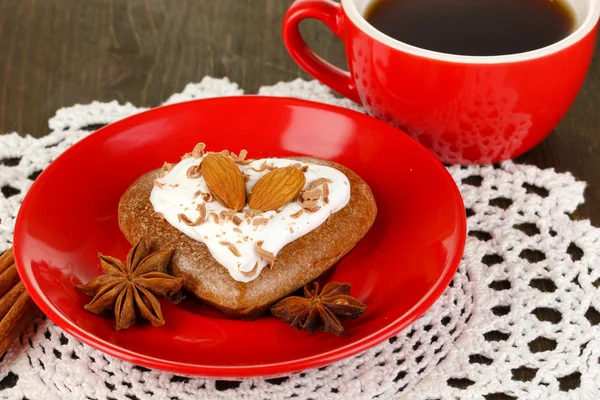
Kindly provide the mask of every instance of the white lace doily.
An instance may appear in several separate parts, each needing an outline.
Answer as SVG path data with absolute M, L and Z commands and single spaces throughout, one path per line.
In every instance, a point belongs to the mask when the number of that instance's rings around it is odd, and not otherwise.
M 507 162 L 499 166 L 467 167 L 453 166 L 449 168 L 464 197 L 468 215 L 469 235 L 462 263 L 451 285 L 433 307 L 408 329 L 380 345 L 359 355 L 322 368 L 279 379 L 230 382 L 188 378 L 138 367 L 103 354 L 64 333 L 50 321 L 41 318 L 16 341 L 0 363 L 0 397 L 12 399 L 298 399 L 586 399 L 600 399 L 600 288 L 600 231 L 587 221 L 574 221 L 568 216 L 583 200 L 584 183 L 575 181 L 571 175 Z M 9 134 L 0 137 L 0 252 L 11 245 L 14 220 L 24 195 L 39 172 L 64 150 L 99 127 L 143 110 L 130 104 L 94 103 L 61 109 L 49 122 L 52 133 L 40 139 Z M 336 97 L 320 83 L 297 80 L 259 89 L 259 94 L 305 98 L 360 110 L 353 102 Z M 224 79 L 205 78 L 201 83 L 188 85 L 182 93 L 173 95 L 168 103 L 208 97 L 244 94 L 237 85 Z

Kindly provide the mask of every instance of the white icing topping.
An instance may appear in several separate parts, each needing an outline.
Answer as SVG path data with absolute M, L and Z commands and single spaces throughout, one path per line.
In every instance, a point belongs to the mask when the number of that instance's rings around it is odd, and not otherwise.
M 263 241 L 261 248 L 276 256 L 284 246 L 315 229 L 327 220 L 329 216 L 346 206 L 350 198 L 350 185 L 346 176 L 340 171 L 330 167 L 278 158 L 256 160 L 247 165 L 238 165 L 241 171 L 250 177 L 246 184 L 248 194 L 262 176 L 269 172 L 269 168 L 259 172 L 264 162 L 275 167 L 284 167 L 298 163 L 309 168 L 305 173 L 306 185 L 319 178 L 326 178 L 332 181 L 328 184 L 329 192 L 327 204 L 322 197 L 316 202 L 321 208 L 315 212 L 304 212 L 297 218 L 291 217 L 303 208 L 296 202 L 289 203 L 277 211 L 269 211 L 250 219 L 244 212 L 235 213 L 242 221 L 238 226 L 229 219 L 221 218 L 220 213 L 227 209 L 216 201 L 205 202 L 199 192 L 210 193 L 203 177 L 191 179 L 185 175 L 189 168 L 200 163 L 203 158 L 185 158 L 158 180 L 151 193 L 150 200 L 155 211 L 161 213 L 172 226 L 194 239 L 206 244 L 213 257 L 228 270 L 234 280 L 248 283 L 257 277 L 268 262 L 260 257 L 255 248 L 257 242 Z M 184 214 L 190 222 L 195 222 L 200 216 L 197 206 L 205 204 L 207 220 L 195 226 L 189 226 L 180 219 L 179 214 Z M 210 213 L 220 215 L 217 224 Z M 236 256 L 229 246 L 233 245 L 240 255 Z

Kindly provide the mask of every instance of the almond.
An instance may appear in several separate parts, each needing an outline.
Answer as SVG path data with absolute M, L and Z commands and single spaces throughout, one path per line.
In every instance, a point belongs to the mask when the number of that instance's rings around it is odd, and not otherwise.
M 248 198 L 248 204 L 250 208 L 262 211 L 276 210 L 290 202 L 296 197 L 305 184 L 306 180 L 303 172 L 291 166 L 276 169 L 266 174 L 257 182 Z
M 246 204 L 246 190 L 243 176 L 240 170 L 233 160 L 224 154 L 211 153 L 205 157 L 202 163 L 202 172 L 206 183 L 211 193 L 218 202 L 224 206 L 237 212 L 241 210 Z

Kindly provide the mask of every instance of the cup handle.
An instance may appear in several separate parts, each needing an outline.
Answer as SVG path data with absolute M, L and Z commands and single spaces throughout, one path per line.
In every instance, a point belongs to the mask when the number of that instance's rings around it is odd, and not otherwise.
M 345 16 L 341 5 L 329 0 L 296 0 L 289 8 L 284 18 L 282 33 L 285 45 L 292 58 L 309 74 L 344 96 L 358 103 L 362 103 L 359 96 L 354 82 L 349 72 L 336 67 L 319 56 L 306 44 L 299 31 L 299 24 L 303 19 L 310 18 L 316 19 L 327 25 L 337 37 L 344 41 L 344 22 Z

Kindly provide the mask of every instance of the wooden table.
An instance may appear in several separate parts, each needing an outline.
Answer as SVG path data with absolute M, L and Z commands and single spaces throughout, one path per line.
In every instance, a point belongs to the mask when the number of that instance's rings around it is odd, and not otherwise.
M 128 101 L 139 106 L 155 106 L 168 98 L 172 93 L 181 91 L 188 82 L 196 82 L 206 75 L 217 77 L 227 76 L 251 94 L 261 86 L 300 77 L 309 78 L 291 59 L 285 49 L 280 36 L 282 18 L 291 0 L 1 0 L 0 5 L 0 132 L 14 131 L 39 137 L 48 133 L 47 119 L 60 107 L 94 101 Z M 544 168 L 553 167 L 560 171 L 571 171 L 578 179 L 587 181 L 586 202 L 576 213 L 577 218 L 590 218 L 595 225 L 600 225 L 600 57 L 597 51 L 584 85 L 574 105 L 553 134 L 538 147 L 517 160 Z M 324 57 L 343 67 L 345 63 L 342 45 L 325 27 L 309 20 L 303 30 L 306 38 Z
M 167 99 L 172 93 L 181 91 L 188 82 L 196 82 L 206 75 L 229 78 L 250 93 L 256 92 L 259 87 L 300 77 L 309 78 L 288 56 L 280 36 L 282 18 L 291 0 L 1 0 L 0 5 L 0 132 L 16 132 L 40 137 L 48 134 L 47 120 L 61 107 L 95 100 L 129 102 L 139 106 L 155 106 Z M 597 51 L 586 81 L 574 105 L 553 134 L 538 147 L 517 160 L 544 168 L 552 167 L 560 171 L 570 171 L 579 179 L 587 182 L 586 203 L 575 212 L 576 218 L 590 218 L 595 226 L 600 224 L 600 56 Z M 307 40 L 320 54 L 340 67 L 345 67 L 343 46 L 326 28 L 313 21 L 308 21 L 302 30 Z

